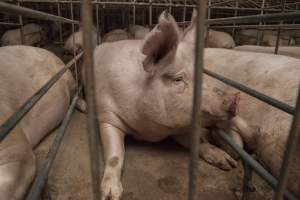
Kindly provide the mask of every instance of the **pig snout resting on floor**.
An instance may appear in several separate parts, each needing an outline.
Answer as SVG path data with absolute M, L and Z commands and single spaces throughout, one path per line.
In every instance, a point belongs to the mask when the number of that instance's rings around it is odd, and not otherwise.
M 123 166 L 125 149 L 124 144 L 124 137 L 129 134 L 137 139 L 155 142 L 172 135 L 182 145 L 189 147 L 189 138 L 192 109 L 194 58 L 191 46 L 194 42 L 189 38 L 194 38 L 194 22 L 182 35 L 174 18 L 164 11 L 159 18 L 158 25 L 142 40 L 129 40 L 110 43 L 104 43 L 96 48 L 94 52 L 95 70 L 95 83 L 96 101 L 99 125 L 104 149 L 105 167 L 101 186 L 102 194 L 102 199 L 110 198 L 115 200 L 120 199 L 123 191 L 121 180 L 121 174 Z M 237 114 L 237 106 L 239 97 L 239 93 L 227 93 L 203 82 L 203 102 L 202 107 L 203 117 L 202 126 L 209 128 L 220 122 L 229 120 Z M 208 162 L 224 169 L 229 169 L 237 164 L 235 160 L 222 150 L 209 143 L 203 143 L 200 147 L 199 155 Z
M 268 54 L 263 53 L 245 52 L 221 49 L 205 49 L 205 67 L 212 71 L 243 84 L 267 95 L 293 106 L 295 105 L 300 78 L 300 60 L 295 58 L 285 56 Z M 292 120 L 292 116 L 271 106 L 245 94 L 241 93 L 239 108 L 239 114 L 244 120 L 235 117 L 231 120 L 240 125 L 239 127 L 243 130 L 240 135 L 242 136 L 245 145 L 254 151 L 258 158 L 276 178 L 278 177 L 283 155 L 285 145 Z M 298 142 L 295 156 L 290 169 L 291 174 L 288 183 L 288 188 L 300 197 L 300 142 Z M 211 79 L 210 81 L 217 85 L 223 90 L 234 93 L 234 89 L 221 83 L 221 82 Z M 244 129 L 245 120 L 249 124 L 260 127 L 259 129 L 250 131 L 249 127 Z
M 234 48 L 234 50 L 256 52 L 265 53 L 269 53 L 274 54 L 275 50 L 275 47 L 265 47 L 253 45 L 241 45 L 243 46 L 238 46 Z M 278 50 L 278 54 L 292 57 L 300 59 L 300 47 L 294 46 L 280 46 Z
M 103 38 L 103 42 L 113 42 L 122 40 L 126 40 L 133 39 L 133 36 L 129 33 L 122 29 L 116 29 L 114 30 L 109 32 L 105 34 Z
M 68 70 L 26 115 L 6 137 L 0 142 L 0 198 L 4 200 L 23 199 L 25 194 L 35 175 L 36 167 L 35 155 L 33 153 L 33 148 L 52 130 L 57 127 L 64 117 L 69 105 L 72 91 L 75 89 L 75 82 L 70 72 Z M 26 46 L 9 46 L 0 48 L 0 124 L 2 124 L 27 100 L 39 89 L 58 71 L 64 66 L 63 62 L 53 54 L 43 49 Z
M 23 26 L 24 41 L 24 45 L 35 45 L 43 43 L 45 43 L 46 39 L 46 33 L 42 28 L 42 27 L 36 24 L 34 24 L 30 23 L 32 24 L 27 24 Z M 17 45 L 21 45 L 22 44 L 21 37 L 21 30 L 19 29 L 12 29 L 14 30 L 9 30 L 5 32 L 1 38 L 1 46 Z
M 219 31 L 217 31 L 210 29 L 208 33 L 207 39 L 207 47 L 216 48 L 225 48 L 230 49 L 235 47 L 235 43 L 232 37 L 227 33 Z

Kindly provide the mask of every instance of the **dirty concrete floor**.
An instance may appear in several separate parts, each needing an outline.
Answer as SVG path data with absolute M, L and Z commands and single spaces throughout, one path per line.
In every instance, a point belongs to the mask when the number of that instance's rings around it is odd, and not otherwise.
M 126 139 L 126 158 L 122 181 L 124 189 L 123 200 L 180 200 L 187 199 L 187 195 L 189 152 L 169 139 L 159 143 L 148 143 Z M 49 176 L 48 182 L 43 195 L 43 200 L 87 200 L 92 199 L 91 194 L 91 186 L 88 141 L 86 125 L 86 115 L 76 111 L 68 128 Z M 240 199 L 243 174 L 241 162 L 237 168 L 230 171 L 223 171 L 210 165 L 199 158 L 199 167 L 197 173 L 199 177 L 199 199 L 204 200 L 233 200 Z M 247 199 L 259 200 L 263 200 L 271 199 L 271 190 L 259 177 L 253 176 L 254 182 L 256 188 L 256 192 L 251 192 Z M 38 159 L 38 166 L 40 167 L 51 144 L 55 135 L 55 133 L 47 137 L 38 147 L 35 151 Z

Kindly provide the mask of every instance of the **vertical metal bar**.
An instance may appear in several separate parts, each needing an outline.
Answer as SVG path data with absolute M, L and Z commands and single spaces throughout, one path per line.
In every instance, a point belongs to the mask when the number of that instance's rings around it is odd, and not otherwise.
M 172 0 L 169 0 L 169 13 L 172 14 L 172 9 L 173 3 L 172 5 Z
M 61 22 L 57 22 L 59 23 L 59 35 L 60 41 L 62 44 L 63 40 L 62 27 L 62 23 Z M 58 0 L 56 0 L 57 2 L 57 13 L 60 18 L 61 16 L 61 11 L 60 4 Z
M 243 166 L 244 170 L 243 187 L 242 200 L 246 200 L 247 198 L 247 194 L 252 191 L 254 190 L 254 188 L 252 184 L 252 170 L 250 166 L 247 162 L 243 160 Z
M 101 31 L 102 37 L 104 35 L 105 31 L 105 6 L 103 3 L 102 7 L 101 16 Z
M 281 28 L 279 27 L 277 32 L 276 45 L 275 50 L 275 54 L 278 54 L 279 47 L 279 43 L 281 31 Z M 287 0 L 283 0 L 281 1 L 282 5 L 282 13 L 284 13 L 285 9 L 285 1 Z M 280 24 L 283 24 L 283 21 L 281 21 Z
M 264 34 L 262 30 L 261 32 L 258 28 L 257 32 L 256 43 L 256 45 L 261 45 L 261 43 L 263 39 L 264 36 L 262 35 Z M 260 13 L 260 15 L 263 15 L 264 14 L 265 0 L 262 0 L 261 8 Z M 259 25 L 262 25 L 262 21 L 261 22 L 260 20 Z
M 71 25 L 72 25 L 72 38 L 73 42 L 72 40 L 73 44 L 73 55 L 74 59 L 76 57 L 75 44 L 75 27 L 73 19 L 74 20 L 73 4 L 72 0 L 70 3 L 70 12 L 72 21 L 73 21 Z M 78 87 L 79 86 L 78 75 L 77 60 L 75 62 L 75 73 L 76 87 Z
M 100 29 L 99 24 L 99 5 L 98 0 L 97 0 L 96 5 L 96 22 L 97 36 L 97 43 L 99 46 L 100 42 L 100 32 L 99 27 Z
M 187 11 L 186 2 L 188 0 L 184 0 L 184 4 L 183 13 L 183 26 L 184 30 L 186 26 L 185 24 L 186 18 L 186 9 Z M 210 1 L 212 0 L 208 0 Z
M 204 35 L 205 39 L 205 47 L 208 47 L 208 41 L 209 37 L 210 27 L 209 23 L 207 23 L 207 29 L 205 37 Z M 207 13 L 208 11 L 207 15 L 207 19 L 211 19 L 211 0 L 208 0 L 208 6 Z
M 283 160 L 281 167 L 280 173 L 278 186 L 275 193 L 275 197 L 274 200 L 278 200 L 282 199 L 282 195 L 284 191 L 287 182 L 289 169 L 289 166 L 291 162 L 293 152 L 294 154 L 299 153 L 295 151 L 296 145 L 297 144 L 300 130 L 300 83 L 298 86 L 298 94 L 296 108 L 295 114 L 293 120 L 289 134 L 284 155 Z
M 238 12 L 239 2 L 240 1 L 236 0 L 235 5 L 236 8 L 234 12 L 234 17 L 237 17 Z M 234 40 L 235 36 L 236 30 L 234 27 L 232 30 L 232 37 Z M 232 24 L 235 26 L 236 24 L 237 23 Z
M 188 200 L 198 200 L 198 178 L 196 173 L 197 171 L 198 165 L 197 165 L 199 157 L 199 145 L 201 130 L 200 123 L 201 125 L 201 104 L 202 84 L 203 64 L 204 42 L 204 31 L 205 27 L 204 24 L 206 13 L 205 15 L 206 9 L 206 0 L 199 0 L 198 2 L 197 9 L 198 13 L 196 21 L 197 22 L 196 29 L 195 57 L 194 74 L 194 81 L 193 102 L 192 125 L 191 149 L 190 154 L 191 158 L 189 168 L 189 179 L 188 196 Z
M 132 1 L 134 2 L 133 9 L 133 23 L 135 26 L 136 22 L 136 7 L 135 3 L 136 5 L 136 0 Z
M 23 18 L 20 14 L 18 18 L 19 18 L 20 30 L 20 32 L 21 44 L 25 44 L 24 32 L 23 23 Z M 18 6 L 21 6 L 20 1 L 22 0 L 18 0 L 17 3 Z
M 81 0 L 81 18 L 83 29 L 83 43 L 84 51 L 85 83 L 85 90 L 87 102 L 87 109 L 88 113 L 87 118 L 89 138 L 90 155 L 91 167 L 91 172 L 93 195 L 93 200 L 99 200 L 101 195 L 100 194 L 100 162 L 99 164 L 100 159 L 99 150 L 100 152 L 99 144 L 100 138 L 98 134 L 99 130 L 97 120 L 95 101 L 94 73 L 93 58 L 92 30 L 92 6 L 90 0 Z
M 149 0 L 149 25 L 151 28 L 152 24 L 152 0 Z

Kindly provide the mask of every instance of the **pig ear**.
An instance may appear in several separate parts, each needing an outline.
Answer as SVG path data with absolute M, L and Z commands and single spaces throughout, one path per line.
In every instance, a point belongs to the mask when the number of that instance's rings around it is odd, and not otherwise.
M 154 67 L 156 63 L 160 61 L 172 52 L 174 52 L 179 42 L 180 32 L 177 24 L 175 20 L 172 15 L 165 11 L 160 15 L 158 24 L 146 37 L 143 44 L 142 49 L 142 53 L 146 55 L 146 57 L 143 63 L 144 68 L 146 72 L 155 71 Z
M 197 21 L 197 16 L 198 14 L 196 9 L 194 7 L 191 19 L 191 24 L 184 30 L 183 37 L 184 39 L 189 38 L 191 39 L 195 37 L 195 33 L 196 29 L 195 29 Z
M 234 116 L 237 114 L 238 110 L 238 106 L 240 99 L 240 92 L 238 92 L 234 94 L 230 94 L 226 96 L 224 101 L 223 102 L 223 109 L 227 112 L 228 112 Z

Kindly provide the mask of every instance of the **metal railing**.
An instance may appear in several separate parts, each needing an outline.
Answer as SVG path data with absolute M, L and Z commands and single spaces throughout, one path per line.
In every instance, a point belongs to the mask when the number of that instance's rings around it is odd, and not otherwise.
M 202 77 L 204 73 L 234 87 L 275 107 L 294 116 L 291 130 L 289 134 L 288 140 L 279 179 L 278 181 L 245 151 L 235 144 L 227 134 L 220 130 L 215 130 L 242 158 L 245 171 L 244 184 L 248 182 L 249 175 L 253 170 L 276 191 L 275 200 L 280 199 L 283 194 L 286 198 L 294 200 L 296 197 L 285 189 L 287 175 L 288 171 L 289 161 L 296 145 L 296 138 L 299 132 L 299 123 L 300 106 L 299 93 L 296 108 L 294 108 L 284 103 L 265 95 L 234 81 L 203 68 L 204 32 L 204 28 L 205 24 L 211 25 L 216 24 L 231 24 L 255 22 L 266 21 L 274 21 L 289 20 L 300 17 L 300 11 L 290 13 L 270 14 L 205 20 L 205 14 L 206 5 L 204 0 L 198 2 L 197 10 L 199 14 L 197 17 L 197 23 L 195 57 L 194 95 L 193 102 L 192 138 L 191 159 L 189 170 L 189 186 L 188 199 L 193 200 L 197 199 L 197 184 L 198 182 L 196 174 L 198 156 L 200 129 L 199 125 L 201 120 L 201 91 Z M 82 16 L 86 16 L 82 19 L 84 40 L 84 56 L 86 71 L 85 75 L 87 82 L 85 89 L 88 106 L 88 121 L 90 148 L 93 159 L 92 165 L 93 189 L 94 199 L 99 199 L 100 195 L 99 188 L 99 143 L 98 129 L 96 119 L 95 107 L 93 66 L 91 38 L 90 34 L 92 27 L 92 4 L 101 5 L 129 5 L 133 6 L 144 5 L 149 6 L 150 26 L 152 22 L 152 6 L 158 6 L 161 4 L 156 4 L 151 1 L 148 3 L 141 3 L 136 1 L 130 2 L 109 2 L 82 0 Z M 78 55 L 61 70 L 34 95 L 6 122 L 0 128 L 0 142 L 17 123 L 62 75 L 68 69 L 82 56 L 82 53 Z M 0 3 L 0 12 L 4 13 L 20 15 L 37 19 L 50 20 L 66 23 L 79 24 L 78 21 L 72 20 L 42 12 L 5 3 Z M 74 98 L 63 124 L 61 130 L 65 129 L 70 114 L 74 106 Z M 57 0 L 56 2 L 63 3 L 70 3 L 70 1 Z M 176 6 L 176 4 L 163 4 L 163 6 Z M 185 8 L 190 7 L 196 7 L 185 3 Z M 71 1 L 71 3 L 80 3 L 80 1 Z M 42 2 L 37 0 L 29 2 Z M 43 178 L 42 184 L 46 183 Z M 60 143 L 61 140 L 54 140 Z M 62 138 L 62 134 L 58 137 Z

